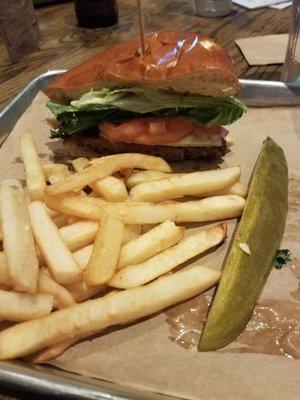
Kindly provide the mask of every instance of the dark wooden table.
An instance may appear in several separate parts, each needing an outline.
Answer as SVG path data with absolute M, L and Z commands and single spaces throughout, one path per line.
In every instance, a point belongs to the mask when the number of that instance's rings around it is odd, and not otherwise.
M 20 62 L 11 65 L 5 49 L 4 45 L 0 40 L 0 109 L 25 86 L 25 84 L 39 74 L 51 69 L 68 68 L 86 59 L 110 44 L 123 40 L 136 33 L 136 14 L 135 0 L 119 0 L 119 23 L 113 27 L 93 30 L 81 29 L 77 27 L 72 3 L 41 8 L 37 11 L 42 37 L 41 50 L 27 56 Z M 236 6 L 228 17 L 207 19 L 199 17 L 193 15 L 191 0 L 152 0 L 144 2 L 144 8 L 147 31 L 155 30 L 163 28 L 177 28 L 191 30 L 210 35 L 222 44 L 234 61 L 239 76 L 256 79 L 280 80 L 282 65 L 277 65 L 250 67 L 234 42 L 236 38 L 288 32 L 290 8 L 282 10 L 274 10 L 267 8 L 254 11 L 249 11 Z M 40 395 L 35 396 L 24 394 L 15 393 L 10 390 L 0 389 L 0 400 L 7 400 L 20 399 L 33 400 L 42 399 Z
M 86 59 L 110 44 L 123 40 L 136 33 L 136 13 L 135 0 L 119 0 L 119 24 L 112 27 L 93 30 L 77 28 L 72 2 L 59 5 L 40 8 L 37 12 L 42 36 L 41 49 L 27 56 L 17 63 L 11 65 L 4 46 L 0 38 L 0 109 L 23 88 L 27 82 L 48 69 L 68 68 Z M 202 18 L 193 15 L 192 0 L 152 0 L 144 2 L 144 7 L 147 31 L 156 30 L 162 28 L 178 28 L 197 31 L 210 35 L 218 40 L 225 48 L 233 59 L 240 77 L 272 80 L 280 80 L 282 65 L 256 66 L 250 67 L 234 42 L 236 38 L 288 32 L 290 8 L 282 10 L 274 10 L 267 8 L 254 11 L 250 11 L 236 6 L 228 17 L 218 18 Z

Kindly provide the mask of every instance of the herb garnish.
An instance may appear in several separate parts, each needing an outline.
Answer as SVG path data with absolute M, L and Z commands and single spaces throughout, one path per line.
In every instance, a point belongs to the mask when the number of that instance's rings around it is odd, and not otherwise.
M 273 263 L 274 268 L 279 269 L 281 269 L 287 262 L 291 261 L 291 257 L 292 253 L 287 249 L 280 249 L 282 250 L 277 250 L 276 256 L 275 257 Z

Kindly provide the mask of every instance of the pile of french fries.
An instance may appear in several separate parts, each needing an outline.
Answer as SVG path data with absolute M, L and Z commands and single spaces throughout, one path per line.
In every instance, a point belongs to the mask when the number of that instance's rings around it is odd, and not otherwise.
M 181 174 L 172 173 L 171 167 L 161 158 L 139 154 L 122 154 L 92 159 L 80 158 L 72 160 L 70 167 L 62 164 L 42 164 L 31 133 L 24 133 L 20 144 L 26 179 L 26 187 L 22 187 L 21 182 L 15 179 L 1 180 L 0 186 L 0 319 L 17 323 L 0 332 L 0 359 L 11 359 L 25 356 L 33 362 L 44 362 L 58 355 L 73 344 L 87 337 L 98 333 L 110 326 L 128 323 L 157 312 L 176 303 L 192 297 L 215 285 L 220 277 L 220 272 L 200 265 L 188 266 L 173 273 L 174 269 L 191 259 L 222 243 L 226 238 L 226 223 L 222 222 L 191 233 L 175 223 L 216 221 L 240 216 L 244 208 L 247 187 L 240 182 L 241 170 L 237 167 Z

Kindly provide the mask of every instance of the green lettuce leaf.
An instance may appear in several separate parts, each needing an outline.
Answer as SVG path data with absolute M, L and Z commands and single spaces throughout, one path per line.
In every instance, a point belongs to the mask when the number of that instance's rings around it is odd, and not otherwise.
M 232 97 L 226 98 L 217 98 L 206 96 L 180 94 L 158 89 L 133 88 L 113 90 L 106 88 L 96 91 L 91 91 L 85 94 L 78 100 L 71 101 L 71 105 L 61 105 L 51 101 L 46 104 L 61 123 L 60 132 L 70 135 L 96 127 L 100 122 L 105 121 L 117 124 L 134 118 L 150 116 L 185 116 L 195 123 L 207 126 L 216 125 L 228 125 L 234 122 L 240 118 L 246 110 L 246 106 L 240 101 Z

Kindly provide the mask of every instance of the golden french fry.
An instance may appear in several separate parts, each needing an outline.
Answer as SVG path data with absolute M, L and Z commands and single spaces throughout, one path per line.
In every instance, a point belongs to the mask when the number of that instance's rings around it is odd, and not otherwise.
M 52 217 L 52 220 L 58 228 L 60 228 L 64 226 L 69 224 L 69 221 L 70 217 L 66 215 L 60 214 L 57 215 Z
M 82 281 L 82 273 L 71 252 L 63 241 L 58 229 L 47 213 L 42 202 L 37 201 L 30 204 L 28 207 L 32 228 L 35 239 L 44 258 L 55 279 L 59 283 L 76 283 Z
M 248 192 L 248 188 L 247 185 L 243 184 L 242 182 L 238 181 L 222 189 L 216 191 L 212 191 L 204 192 L 198 197 L 209 197 L 213 196 L 230 195 L 237 195 L 245 198 L 246 197 Z M 197 195 L 193 195 L 197 197 L 199 196 Z
M 26 178 L 26 183 L 27 187 L 31 200 L 42 200 L 46 186 L 46 182 L 42 166 L 37 152 L 32 134 L 29 132 L 23 134 L 21 138 L 21 150 L 22 158 L 25 170 Z
M 126 186 L 130 189 L 139 184 L 160 179 L 165 178 L 172 176 L 179 176 L 183 174 L 168 173 L 159 171 L 146 170 L 144 171 L 135 171 L 125 180 Z
M 73 345 L 79 342 L 81 338 L 76 336 L 70 339 L 67 339 L 61 342 L 48 347 L 43 350 L 32 355 L 33 356 L 26 357 L 26 361 L 30 361 L 31 363 L 40 364 L 46 363 L 48 361 L 57 357 Z
M 59 229 L 60 234 L 68 248 L 72 251 L 74 251 L 74 256 L 77 261 L 77 256 L 81 267 L 82 263 L 80 257 L 80 248 L 84 252 L 83 248 L 89 247 L 88 245 L 93 242 L 96 236 L 99 227 L 99 223 L 95 221 L 91 220 L 84 220 L 82 221 L 78 221 L 71 224 L 63 227 Z M 124 229 L 124 233 L 123 237 L 122 244 L 123 245 L 136 238 L 140 235 L 141 229 L 141 225 L 126 225 Z M 84 267 L 86 267 L 87 261 L 86 263 Z M 86 256 L 83 257 L 86 259 Z
M 7 263 L 6 257 L 4 252 L 2 251 L 0 251 L 0 285 L 10 288 L 13 286 L 11 278 L 9 273 L 9 269 Z
M 97 162 L 81 171 L 74 174 L 67 178 L 48 187 L 45 191 L 50 195 L 56 195 L 80 189 L 89 184 L 111 175 L 120 170 L 128 168 L 136 168 L 158 170 L 166 172 L 171 172 L 171 167 L 162 158 L 133 153 L 129 153 L 127 154 L 120 154 L 113 156 L 102 157 Z
M 61 354 L 66 350 L 73 345 L 77 343 L 81 340 L 87 338 L 87 334 L 82 334 L 84 335 L 80 335 L 73 337 L 75 338 L 68 339 L 48 347 L 26 358 L 28 360 L 33 363 L 37 364 L 41 364 L 46 362 L 54 358 L 55 358 Z M 106 299 L 114 295 L 119 292 L 117 290 L 107 293 L 105 296 Z M 102 329 L 92 334 L 99 334 L 105 330 Z
M 46 164 L 42 165 L 46 181 L 47 181 L 52 184 L 53 184 L 62 180 L 66 178 L 71 175 L 71 174 L 67 166 L 63 164 L 49 163 L 50 164 Z
M 137 171 L 133 172 L 131 176 L 126 180 L 126 186 L 130 189 L 139 184 L 146 182 L 159 180 L 164 178 L 179 176 L 185 175 L 182 173 L 177 174 L 173 173 L 167 173 L 156 171 L 147 171 Z M 205 197 L 225 195 L 237 195 L 242 197 L 246 197 L 248 192 L 248 187 L 241 182 L 236 182 L 231 185 L 219 190 L 214 191 L 202 192 L 198 197 Z
M 100 194 L 104 196 L 107 200 L 112 201 L 123 201 L 127 199 L 128 195 L 126 187 L 123 181 L 113 176 L 111 176 L 101 179 L 90 184 L 90 186 L 94 191 L 90 194 L 93 198 Z M 72 161 L 73 166 L 76 172 L 82 171 L 89 163 L 89 159 L 82 157 L 79 158 Z
M 82 170 L 87 166 L 89 165 L 89 162 L 88 158 L 82 157 L 81 157 L 71 160 L 71 164 L 72 164 L 75 171 L 78 172 Z
M 174 222 L 166 221 L 140 236 L 136 239 L 128 243 L 121 248 L 120 256 L 118 261 L 117 270 L 121 269 L 128 266 L 140 263 L 176 244 L 184 237 L 184 228 L 176 226 Z
M 0 317 L 2 320 L 15 321 L 24 321 L 33 319 L 41 317 L 50 313 L 52 309 L 53 305 L 53 297 L 45 294 L 35 294 L 21 293 L 10 291 L 0 290 Z
M 221 243 L 226 238 L 226 224 L 222 223 L 207 230 L 203 230 L 191 236 L 184 239 L 176 245 L 156 255 L 144 262 L 139 264 L 129 266 L 116 273 L 108 283 L 108 285 L 119 288 L 131 288 L 145 284 L 166 273 L 190 259 Z
M 91 220 L 81 220 L 83 221 L 78 221 L 72 224 L 64 226 L 59 229 L 59 233 L 67 246 L 71 251 L 74 251 L 90 244 L 94 241 L 99 226 L 98 222 Z
M 191 196 L 195 195 L 199 196 L 203 193 L 210 192 L 223 189 L 237 181 L 240 177 L 241 173 L 240 167 L 231 167 L 229 168 L 196 172 L 173 176 L 172 176 L 153 181 L 142 183 L 133 187 L 130 192 L 130 197 L 132 201 L 143 201 L 158 202 L 188 195 Z
M 123 238 L 122 245 L 124 245 L 130 241 L 134 240 L 135 239 L 140 236 L 142 228 L 143 227 L 139 224 L 128 224 L 130 225 L 125 225 Z
M 37 289 L 38 270 L 39 266 L 35 248 L 34 240 L 32 235 L 26 200 L 19 181 L 15 180 L 5 180 L 0 183 L 0 211 L 1 229 L 3 237 L 3 247 L 5 254 L 11 280 L 15 290 L 35 293 Z
M 65 285 L 65 287 L 72 296 L 74 300 L 78 303 L 85 301 L 96 295 L 100 294 L 105 291 L 108 287 L 104 284 L 95 286 L 87 286 L 85 282 L 81 282 L 81 283 Z
M 77 263 L 81 269 L 81 270 L 85 270 L 90 259 L 93 249 L 93 244 L 91 244 L 89 245 L 84 247 L 77 250 L 73 252 L 73 255 Z
M 62 213 L 82 218 L 87 218 L 99 220 L 104 212 L 115 216 L 120 219 L 126 224 L 149 224 L 160 223 L 169 220 L 176 222 L 205 222 L 223 219 L 235 218 L 241 215 L 245 204 L 245 199 L 237 195 L 215 196 L 199 200 L 183 202 L 170 202 L 162 204 L 157 204 L 141 202 L 105 203 L 101 199 L 93 198 L 85 198 L 70 194 L 62 196 L 46 196 L 45 201 L 48 206 Z
M 88 286 L 99 285 L 108 281 L 115 273 L 120 253 L 124 230 L 124 223 L 113 216 L 104 214 L 101 218 L 100 222 L 100 226 L 95 239 L 91 256 L 84 274 L 84 280 Z
M 155 313 L 174 304 L 197 295 L 214 285 L 220 279 L 220 272 L 201 266 L 194 266 L 166 277 L 144 286 L 119 292 L 113 296 L 92 300 L 78 305 L 54 312 L 39 319 L 21 323 L 0 332 L 0 359 L 3 360 L 21 357 L 78 335 L 90 335 L 100 330 L 113 325 L 125 324 Z
M 54 307 L 59 309 L 71 306 L 75 304 L 75 301 L 72 296 L 68 291 L 68 290 L 58 283 L 43 271 L 40 271 L 39 275 L 38 286 L 38 292 L 40 293 L 47 294 L 53 296 L 54 303 Z
M 128 195 L 126 187 L 123 181 L 115 177 L 111 176 L 110 176 L 103 179 L 97 181 L 92 184 L 92 186 L 93 190 L 100 194 L 102 194 L 106 200 L 113 202 L 118 202 L 125 201 L 128 197 Z

